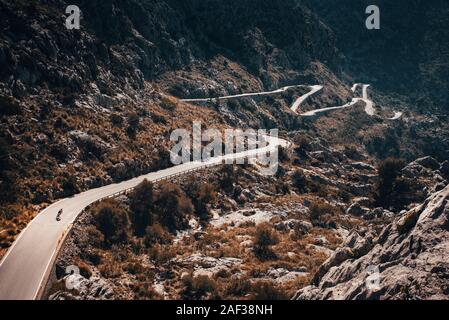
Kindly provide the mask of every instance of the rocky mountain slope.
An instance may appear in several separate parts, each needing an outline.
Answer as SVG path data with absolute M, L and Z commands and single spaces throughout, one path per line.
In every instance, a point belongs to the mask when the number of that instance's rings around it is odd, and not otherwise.
M 0 257 L 34 215 L 51 202 L 97 186 L 114 183 L 169 166 L 169 134 L 176 128 L 190 128 L 194 119 L 209 128 L 276 128 L 293 146 L 280 152 L 281 167 L 276 177 L 261 177 L 252 166 L 218 168 L 160 185 L 142 187 L 141 191 L 89 207 L 75 224 L 56 266 L 58 281 L 49 284 L 50 299 L 154 299 L 165 298 L 210 299 L 290 298 L 302 287 L 296 298 L 440 298 L 447 294 L 444 257 L 447 232 L 447 197 L 449 134 L 447 118 L 440 117 L 447 100 L 447 47 L 444 41 L 447 3 L 437 0 L 435 8 L 417 0 L 391 5 L 392 1 L 378 1 L 385 10 L 384 30 L 368 34 L 364 28 L 365 1 L 344 2 L 336 6 L 333 1 L 266 0 L 78 0 L 82 12 L 81 31 L 64 28 L 65 8 L 70 2 L 61 0 L 31 1 L 0 0 L 0 243 Z M 303 111 L 345 104 L 360 93 L 350 91 L 353 82 L 371 82 L 370 97 L 375 103 L 376 115 L 368 116 L 361 105 L 308 119 L 291 112 L 290 106 L 305 90 L 292 90 L 278 95 L 198 105 L 181 102 L 180 98 L 198 98 L 269 90 L 292 84 L 322 84 L 324 89 L 300 106 Z M 385 286 L 372 294 L 362 287 L 365 267 L 372 264 L 379 266 Z M 66 289 L 66 267 L 75 264 L 81 268 L 78 290 Z M 413 23 L 421 11 L 427 18 L 421 28 Z M 392 110 L 404 111 L 402 119 L 391 121 Z M 419 271 L 417 279 L 407 279 L 414 267 Z M 112 216 L 112 231 L 107 223 Z
M 215 127 L 235 124 L 235 115 L 226 120 L 221 113 L 213 109 L 182 104 L 168 94 L 188 95 L 198 93 L 207 82 L 215 81 L 214 89 L 228 93 L 273 87 L 320 74 L 318 69 L 296 72 L 316 59 L 329 62 L 329 67 L 335 67 L 337 56 L 330 31 L 315 18 L 291 1 L 285 4 L 250 1 L 244 4 L 203 1 L 193 2 L 187 7 L 183 1 L 78 1 L 82 11 L 81 30 L 68 30 L 64 27 L 66 2 L 57 0 L 45 1 L 17 1 L 1 0 L 0 5 L 0 64 L 0 114 L 1 208 L 1 247 L 7 248 L 18 233 L 42 206 L 59 198 L 93 187 L 125 179 L 166 166 L 169 135 L 172 129 L 191 126 L 192 120 L 196 119 Z M 286 126 L 270 113 L 277 107 L 261 112 L 252 103 L 245 112 L 245 119 L 255 118 L 252 127 Z M 225 17 L 233 17 L 233 29 L 223 28 L 219 37 L 213 31 L 221 25 L 214 11 Z M 187 71 L 193 80 L 186 81 L 183 93 L 176 90 L 182 84 L 173 72 L 180 69 Z M 309 23 L 302 33 L 279 31 L 284 24 L 302 25 L 306 19 Z M 224 63 L 236 67 L 221 79 L 215 76 Z M 249 16 L 256 11 L 261 15 Z M 311 43 L 318 36 L 320 41 Z M 290 13 L 285 8 L 294 8 Z
M 321 267 L 313 281 L 315 285 L 304 288 L 297 293 L 295 298 L 303 300 L 318 299 L 447 299 L 449 289 L 447 253 L 449 249 L 449 186 L 432 195 L 422 204 L 399 216 L 376 237 L 366 230 L 362 232 L 353 232 L 347 239 L 342 247 L 338 249 Z M 375 287 L 369 286 L 370 281 Z M 377 273 L 373 274 L 374 269 Z
M 301 3 L 305 4 L 314 12 L 334 31 L 337 46 L 345 56 L 345 64 L 344 69 L 354 76 L 355 75 L 365 82 L 370 83 L 383 90 L 399 93 L 409 97 L 411 102 L 416 101 L 415 105 L 426 111 L 433 107 L 441 113 L 448 114 L 449 70 L 449 35 L 447 26 L 449 26 L 449 6 L 447 1 L 441 0 L 424 1 L 420 0 L 406 1 L 400 1 L 378 0 L 374 1 L 358 0 L 339 2 L 332 0 L 317 1 L 313 0 L 302 0 Z M 365 11 L 369 5 L 376 5 L 380 8 L 381 30 L 369 30 L 365 28 L 365 21 L 368 16 Z

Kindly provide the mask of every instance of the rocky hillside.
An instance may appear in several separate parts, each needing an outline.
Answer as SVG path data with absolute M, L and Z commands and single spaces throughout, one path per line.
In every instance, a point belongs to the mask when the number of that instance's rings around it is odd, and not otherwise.
M 422 204 L 400 215 L 377 236 L 366 230 L 351 233 L 345 242 L 320 268 L 312 281 L 316 284 L 305 288 L 296 293 L 296 299 L 306 300 L 313 299 L 419 299 L 447 299 L 449 290 L 447 253 L 449 249 L 449 186 L 432 195 Z M 370 280 L 376 287 L 369 287 Z M 379 271 L 374 275 L 372 271 Z
M 428 111 L 433 106 L 442 113 L 447 114 L 448 110 L 449 74 L 449 35 L 448 31 L 449 21 L 449 5 L 447 1 L 441 0 L 426 1 L 422 0 L 400 0 L 396 1 L 382 0 L 371 1 L 363 0 L 344 1 L 337 4 L 334 0 L 317 1 L 313 0 L 302 0 L 301 3 L 305 4 L 322 19 L 335 32 L 337 46 L 345 56 L 344 69 L 361 81 L 370 83 L 383 90 L 401 93 L 405 96 L 411 96 L 410 103 Z M 367 17 L 365 10 L 368 6 L 373 4 L 379 6 L 381 18 L 381 30 L 372 31 L 365 28 L 365 21 Z
M 0 104 L 1 218 L 2 232 L 0 237 L 1 247 L 8 247 L 16 235 L 42 206 L 59 198 L 90 188 L 125 179 L 166 166 L 169 135 L 173 128 L 188 127 L 194 118 L 215 127 L 236 124 L 237 115 L 232 109 L 219 112 L 213 109 L 182 104 L 168 94 L 187 96 L 200 92 L 205 83 L 214 81 L 214 90 L 226 93 L 275 87 L 294 81 L 312 79 L 320 73 L 318 68 L 308 68 L 311 61 L 319 60 L 329 64 L 328 68 L 335 68 L 338 59 L 331 32 L 311 14 L 291 1 L 282 5 L 260 1 L 237 2 L 197 1 L 187 6 L 184 1 L 78 1 L 82 10 L 81 31 L 64 28 L 66 1 L 17 1 L 1 0 L 0 5 Z M 280 110 L 275 106 L 260 112 L 253 103 L 233 106 L 245 111 L 242 120 L 254 118 L 253 122 L 245 125 L 268 127 L 294 125 L 294 121 L 286 117 L 277 117 L 271 112 Z M 185 70 L 193 80 L 180 82 L 175 70 Z M 225 63 L 235 67 L 220 79 L 216 75 Z M 218 32 L 214 32 L 225 16 L 229 23 Z M 303 32 L 294 32 L 285 25 L 294 25 Z M 186 84 L 183 91 L 176 90 L 182 83 Z M 260 105 L 271 105 L 268 100 Z
M 290 0 L 78 0 L 82 13 L 81 30 L 68 30 L 64 27 L 65 9 L 69 0 L 23 1 L 0 0 L 0 227 L 0 257 L 37 212 L 54 201 L 96 187 L 117 182 L 169 166 L 170 133 L 177 128 L 190 128 L 194 119 L 209 128 L 279 128 L 281 136 L 292 142 L 292 148 L 280 151 L 281 168 L 275 177 L 261 177 L 253 166 L 217 168 L 162 185 L 142 184 L 136 191 L 88 208 L 76 223 L 56 265 L 58 281 L 50 284 L 49 299 L 150 299 L 163 298 L 208 299 L 289 298 L 302 288 L 297 298 L 438 298 L 447 293 L 443 254 L 447 230 L 447 197 L 449 134 L 447 118 L 440 116 L 448 100 L 446 35 L 447 3 L 437 0 L 434 7 L 417 0 L 396 6 L 381 0 L 383 28 L 379 33 L 368 33 L 364 27 L 366 1 L 345 2 L 336 7 L 332 1 Z M 306 119 L 291 111 L 290 106 L 306 89 L 297 89 L 274 95 L 194 105 L 180 101 L 184 98 L 198 98 L 269 90 L 292 84 L 324 85 L 323 91 L 301 104 L 301 111 L 343 105 L 361 93 L 350 91 L 353 82 L 371 82 L 370 97 L 375 102 L 376 114 L 370 117 L 360 105 Z M 368 294 L 361 284 L 367 264 L 378 265 L 385 281 L 384 290 Z M 65 290 L 65 266 L 76 264 L 81 270 L 79 291 Z M 404 111 L 401 119 L 391 120 L 392 110 Z M 419 273 L 415 280 L 405 281 L 414 267 Z M 421 27 L 412 22 L 425 21 Z M 431 284 L 425 292 L 424 282 Z

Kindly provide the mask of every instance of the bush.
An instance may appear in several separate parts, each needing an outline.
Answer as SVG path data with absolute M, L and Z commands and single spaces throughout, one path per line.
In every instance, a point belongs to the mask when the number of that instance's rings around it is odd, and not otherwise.
M 135 235 L 140 237 L 146 234 L 146 230 L 149 225 L 153 223 L 152 213 L 153 207 L 153 184 L 147 180 L 145 180 L 137 186 L 131 194 L 130 199 L 131 219 Z
M 128 239 L 128 233 L 129 225 L 128 212 L 123 208 L 122 208 L 120 203 L 115 200 L 109 199 L 100 203 L 94 210 L 94 216 L 95 224 L 98 229 L 104 235 L 105 244 L 109 246 L 114 244 L 125 243 Z
M 116 114 L 111 114 L 110 119 L 112 124 L 117 127 L 122 127 L 124 123 L 124 120 L 120 115 Z
M 55 129 L 66 130 L 69 128 L 69 125 L 65 119 L 61 117 L 58 117 L 55 121 L 53 126 L 54 126 Z
M 153 285 L 151 282 L 139 282 L 133 286 L 134 298 L 136 300 L 161 300 L 164 298 L 154 290 Z
M 148 254 L 150 259 L 157 265 L 161 265 L 165 264 L 169 262 L 174 258 L 176 257 L 176 252 L 171 248 L 157 244 L 152 247 L 149 250 Z
M 254 250 L 255 254 L 259 259 L 264 261 L 274 259 L 277 257 L 273 251 L 271 247 L 279 242 L 279 239 L 272 226 L 268 223 L 264 223 L 257 226 L 254 241 Z
M 84 245 L 90 245 L 94 247 L 99 248 L 104 244 L 105 240 L 103 233 L 96 228 L 96 227 L 92 225 L 88 225 L 85 230 L 87 237 L 87 243 Z
M 115 261 L 109 261 L 106 263 L 102 264 L 98 266 L 98 270 L 104 278 L 118 278 L 123 275 L 123 270 L 120 265 L 120 264 Z
M 233 193 L 234 189 L 234 185 L 237 181 L 239 173 L 238 167 L 237 169 L 235 165 L 226 165 L 223 167 L 222 174 L 222 178 L 220 181 L 220 186 L 224 191 L 228 193 L 228 194 Z
M 159 149 L 158 152 L 158 158 L 154 166 L 155 171 L 156 170 L 160 170 L 168 168 L 172 166 L 170 151 L 166 149 Z
M 6 205 L 5 207 L 1 207 L 0 213 L 0 217 L 5 219 L 6 220 L 12 220 L 20 216 L 22 212 L 22 210 L 24 209 L 17 205 Z
M 51 145 L 50 150 L 50 155 L 60 161 L 65 161 L 67 160 L 69 155 L 68 148 L 67 144 L 62 142 L 61 143 L 53 144 Z
M 162 96 L 161 101 L 161 108 L 171 112 L 175 111 L 177 107 L 177 102 L 174 98 L 167 96 Z
M 230 110 L 235 111 L 239 110 L 241 106 L 239 102 L 236 100 L 228 100 L 227 105 Z
M 79 269 L 80 273 L 80 275 L 87 279 L 90 279 L 93 273 L 92 272 L 89 265 L 83 261 L 79 259 L 78 259 L 75 264 Z
M 140 117 L 136 114 L 132 114 L 130 115 L 129 115 L 127 120 L 128 124 L 126 131 L 129 137 L 134 138 L 135 138 L 140 126 Z
M 0 96 L 0 116 L 10 116 L 20 114 L 21 110 L 20 105 L 12 98 L 5 96 Z
M 296 170 L 293 175 L 292 178 L 292 182 L 293 186 L 303 193 L 306 192 L 307 188 L 307 179 L 303 172 L 300 170 Z
M 252 300 L 264 300 L 268 301 L 279 300 L 286 300 L 289 298 L 279 290 L 272 282 L 266 281 L 260 281 L 255 284 L 253 288 L 253 292 L 254 292 L 251 297 Z
M 157 113 L 153 113 L 152 112 L 151 117 L 156 124 L 167 124 L 167 120 L 165 116 L 163 114 Z
M 184 288 L 181 294 L 183 299 L 188 300 L 193 299 L 198 300 L 209 297 L 218 295 L 217 283 L 213 280 L 207 276 L 202 275 L 194 278 L 190 276 L 185 276 L 182 280 Z
M 155 245 L 156 244 L 161 244 L 159 245 L 167 244 L 171 243 L 172 239 L 172 236 L 158 223 L 151 226 L 147 227 L 146 231 L 145 240 L 144 242 L 147 247 L 151 247 Z
M 208 205 L 213 202 L 216 198 L 216 193 L 214 185 L 207 183 L 202 183 L 194 181 L 191 181 L 187 189 L 187 195 L 189 196 L 193 203 L 196 215 L 203 221 L 207 221 L 210 216 Z
M 184 229 L 188 226 L 187 216 L 193 213 L 193 207 L 191 201 L 185 195 L 178 186 L 170 184 L 163 184 L 157 198 L 156 204 L 157 208 L 156 211 L 159 223 L 171 232 Z
M 338 213 L 341 213 L 341 209 L 338 208 L 326 202 L 320 200 L 311 204 L 310 208 L 310 217 L 311 221 L 314 226 L 325 227 L 335 227 L 335 223 L 332 218 Z
M 377 202 L 380 206 L 389 207 L 395 200 L 395 199 L 401 191 L 405 191 L 398 179 L 401 171 L 405 165 L 405 161 L 401 159 L 392 158 L 388 158 L 381 162 L 378 168 L 378 178 L 377 193 L 376 197 Z
M 290 160 L 290 155 L 288 149 L 281 146 L 280 146 L 278 151 L 279 161 L 283 163 L 285 162 L 289 162 Z
M 295 148 L 295 151 L 298 156 L 302 157 L 306 156 L 307 152 L 311 150 L 311 143 L 309 138 L 308 137 L 301 134 L 296 136 L 294 141 L 297 146 L 297 148 Z
M 79 193 L 80 190 L 79 189 L 76 178 L 74 175 L 69 175 L 69 176 L 62 179 L 61 185 L 63 189 L 65 197 L 66 196 L 71 196 L 77 193 Z
M 230 296 L 243 297 L 247 295 L 251 290 L 251 283 L 247 278 L 243 277 L 232 277 L 226 289 L 226 295 Z

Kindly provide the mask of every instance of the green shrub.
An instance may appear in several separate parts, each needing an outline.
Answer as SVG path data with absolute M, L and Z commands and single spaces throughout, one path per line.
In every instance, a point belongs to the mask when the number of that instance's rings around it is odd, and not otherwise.
M 385 207 L 388 207 L 393 204 L 393 203 L 400 193 L 405 191 L 404 186 L 398 179 L 405 165 L 405 161 L 401 159 L 392 158 L 388 158 L 381 162 L 378 168 L 378 177 L 377 192 L 376 199 L 378 204 Z
M 216 193 L 214 185 L 204 182 L 190 181 L 189 185 L 186 192 L 192 201 L 196 214 L 201 220 L 206 221 L 209 219 L 210 215 L 208 205 L 215 201 L 216 197 Z
M 95 224 L 98 229 L 104 235 L 105 244 L 109 246 L 114 244 L 125 243 L 128 239 L 129 222 L 128 213 L 117 200 L 109 199 L 101 202 L 94 210 L 94 218 Z
M 131 219 L 135 235 L 140 237 L 145 235 L 147 227 L 153 223 L 152 213 L 153 207 L 153 184 L 147 180 L 145 180 L 136 187 L 130 196 L 130 201 Z
M 157 221 L 171 232 L 184 229 L 188 226 L 188 216 L 193 213 L 193 207 L 191 201 L 185 195 L 179 187 L 175 185 L 166 183 L 162 186 L 157 196 L 156 207 Z

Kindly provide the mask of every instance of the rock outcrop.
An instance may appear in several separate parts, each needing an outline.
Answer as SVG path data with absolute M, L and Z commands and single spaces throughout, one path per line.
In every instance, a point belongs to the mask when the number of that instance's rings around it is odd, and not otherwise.
M 432 195 L 424 203 L 405 213 L 384 229 L 374 240 L 369 232 L 363 235 L 354 232 L 349 235 L 344 245 L 336 251 L 321 267 L 315 276 L 313 284 L 297 292 L 294 298 L 299 300 L 322 299 L 437 299 L 447 299 L 449 295 L 449 262 L 447 258 L 447 253 L 449 249 L 449 185 L 442 190 Z

